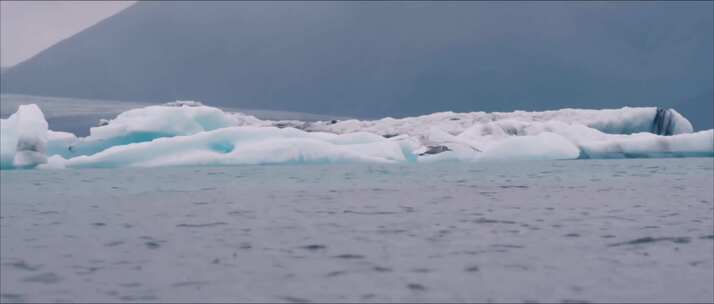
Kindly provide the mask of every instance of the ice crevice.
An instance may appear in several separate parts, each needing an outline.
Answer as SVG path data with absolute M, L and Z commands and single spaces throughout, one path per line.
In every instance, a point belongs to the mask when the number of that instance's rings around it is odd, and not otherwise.
M 588 158 L 696 157 L 714 157 L 714 130 L 694 131 L 690 122 L 675 110 L 652 107 L 593 110 L 585 109 L 564 109 L 552 111 L 532 112 L 521 111 L 488 113 L 482 112 L 461 113 L 443 112 L 414 117 L 398 118 L 389 117 L 377 120 L 283 121 L 262 120 L 242 113 L 231 113 L 193 101 L 178 101 L 170 103 L 129 110 L 110 120 L 103 120 L 84 137 L 50 130 L 42 112 L 36 105 L 23 105 L 10 117 L 0 120 L 1 134 L 0 168 L 4 169 L 23 168 L 76 168 L 151 167 L 159 166 L 361 162 L 380 163 L 429 162 L 444 160 L 479 161 L 550 160 Z

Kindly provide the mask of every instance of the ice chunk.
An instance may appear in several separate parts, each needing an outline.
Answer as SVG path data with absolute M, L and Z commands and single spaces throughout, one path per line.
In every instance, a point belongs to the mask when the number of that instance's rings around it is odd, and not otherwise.
M 617 136 L 611 135 L 604 139 L 598 140 L 585 141 L 580 143 L 580 147 L 582 151 L 581 158 L 625 158 L 670 157 L 710 157 L 714 156 L 714 130 L 707 130 L 686 134 L 681 134 L 673 136 L 661 136 L 649 133 L 641 133 L 624 136 Z
M 49 157 L 48 156 L 47 163 L 38 165 L 37 169 L 63 169 L 67 167 L 65 167 L 66 159 L 59 155 L 53 155 Z
M 30 168 L 42 163 L 46 162 L 47 141 L 48 125 L 41 110 L 34 104 L 19 106 L 18 111 L 7 119 L 0 120 L 0 167 L 5 168 Z
M 179 101 L 174 103 L 129 110 L 100 126 L 92 128 L 88 137 L 78 138 L 70 133 L 49 131 L 41 111 L 34 105 L 21 107 L 16 114 L 0 122 L 2 129 L 2 168 L 33 167 L 45 163 L 41 168 L 126 167 L 136 166 L 221 165 L 295 163 L 365 162 L 389 163 L 441 161 L 445 160 L 472 161 L 552 160 L 561 159 L 600 158 L 714 156 L 714 130 L 691 133 L 692 125 L 675 110 L 656 108 L 627 108 L 607 110 L 588 110 L 568 109 L 540 112 L 482 113 L 458 113 L 446 112 L 400 119 L 388 118 L 372 121 L 353 120 L 318 122 L 290 121 L 269 121 L 238 113 L 230 113 L 195 102 Z
M 162 105 L 134 109 L 121 113 L 115 118 L 103 125 L 91 128 L 89 136 L 81 139 L 68 148 L 72 155 L 90 155 L 114 146 L 126 145 L 132 143 L 147 142 L 159 138 L 193 134 L 227 127 L 247 125 L 260 125 L 264 123 L 253 116 L 227 113 L 217 108 L 205 106 L 198 102 L 188 101 L 178 101 Z
M 405 155 L 405 150 L 399 142 L 386 139 L 373 134 L 361 133 L 340 135 L 327 133 L 310 133 L 292 128 L 258 127 L 230 127 L 191 135 L 162 138 L 147 142 L 116 146 L 90 156 L 79 156 L 66 160 L 63 165 L 67 167 L 81 168 L 86 167 L 114 167 L 137 166 L 141 167 L 191 165 L 227 165 L 250 164 L 292 163 L 372 162 L 385 163 L 401 162 L 414 159 L 413 155 Z
M 317 122 L 306 125 L 304 129 L 310 131 L 321 131 L 339 133 L 346 133 L 358 131 L 365 131 L 381 135 L 394 134 L 405 134 L 418 137 L 428 137 L 434 126 L 451 135 L 461 134 L 471 127 L 497 122 L 518 122 L 522 125 L 529 124 L 551 122 L 560 122 L 567 125 L 582 125 L 609 134 L 630 134 L 644 132 L 651 132 L 662 135 L 672 135 L 693 132 L 691 123 L 676 111 L 671 109 L 661 109 L 654 107 L 646 107 L 638 108 L 624 107 L 620 109 L 604 109 L 600 110 L 580 109 L 564 109 L 552 111 L 532 112 L 523 111 L 486 113 L 482 112 L 460 113 L 446 112 L 436 113 L 415 117 L 408 117 L 399 119 L 389 118 L 370 121 L 348 120 L 333 122 Z M 518 129 L 502 129 L 509 135 L 523 135 L 518 133 Z
M 78 139 L 74 134 L 67 132 L 63 132 L 48 130 L 47 153 L 49 155 L 59 155 L 65 157 L 69 157 L 73 155 L 73 154 L 70 148 L 77 143 Z
M 13 168 L 15 153 L 17 145 L 17 125 L 16 127 L 17 114 L 12 114 L 9 118 L 5 119 L 0 119 L 0 168 Z
M 575 159 L 579 157 L 580 149 L 564 137 L 555 133 L 548 132 L 544 132 L 537 135 L 531 136 L 512 136 L 504 139 L 493 145 L 481 155 L 480 160 L 496 161 L 541 160 Z
M 691 133 L 693 130 L 692 124 L 674 109 L 669 109 L 657 108 L 656 114 L 653 120 L 650 132 L 659 135 L 669 135 L 687 133 Z
M 446 160 L 473 161 L 488 162 L 538 160 L 553 160 L 576 159 L 580 156 L 580 149 L 565 137 L 555 133 L 549 132 L 542 132 L 535 135 L 513 136 L 504 136 L 497 139 L 489 138 L 482 141 L 476 141 L 472 144 L 465 146 L 460 143 L 449 143 L 447 151 L 438 151 L 441 153 L 429 153 L 430 151 L 439 150 L 432 147 L 421 154 L 419 160 L 428 162 Z M 483 150 L 475 150 L 471 148 L 479 143 Z

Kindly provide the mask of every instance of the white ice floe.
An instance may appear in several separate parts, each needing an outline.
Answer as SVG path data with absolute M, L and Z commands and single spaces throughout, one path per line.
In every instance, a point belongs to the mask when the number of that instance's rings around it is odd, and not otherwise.
M 55 155 L 70 156 L 71 154 L 68 148 L 73 145 L 77 143 L 78 139 L 74 134 L 67 132 L 56 131 L 48 130 L 47 137 L 47 155 Z
M 601 140 L 592 140 L 580 143 L 581 154 L 581 158 L 633 158 L 673 156 L 684 157 L 690 156 L 699 157 L 714 156 L 714 129 L 693 133 L 681 134 L 674 136 L 660 136 L 649 133 L 640 133 L 629 135 L 610 135 Z
M 554 111 L 532 112 L 520 111 L 500 113 L 471 112 L 467 113 L 441 112 L 422 116 L 397 119 L 390 117 L 372 121 L 350 120 L 333 122 L 329 121 L 309 123 L 308 129 L 341 133 L 364 131 L 382 135 L 405 134 L 422 137 L 429 137 L 431 129 L 435 127 L 453 135 L 461 134 L 468 129 L 476 127 L 482 131 L 482 135 L 488 135 L 499 131 L 480 127 L 495 122 L 508 135 L 523 135 L 524 129 L 534 124 L 553 122 L 583 126 L 611 134 L 629 134 L 643 132 L 649 132 L 661 135 L 672 135 L 692 132 L 693 128 L 690 122 L 675 110 L 652 107 L 634 108 L 624 107 L 620 109 L 591 110 L 587 109 L 563 109 Z
M 374 162 L 383 163 L 402 162 L 408 160 L 401 145 L 397 142 L 370 133 L 354 133 L 341 135 L 317 132 L 311 133 L 291 128 L 281 129 L 273 127 L 232 127 L 203 132 L 193 135 L 157 139 L 153 141 L 113 147 L 90 156 L 80 156 L 69 159 L 62 164 L 58 162 L 54 166 L 77 167 L 173 166 L 184 165 L 226 165 L 249 164 L 357 162 Z
M 43 168 L 155 166 L 349 162 L 371 162 L 388 163 L 438 161 L 442 160 L 479 161 L 542 160 L 591 158 L 714 156 L 714 129 L 694 133 L 688 120 L 674 110 L 657 108 L 629 108 L 598 110 L 566 109 L 554 111 L 534 112 L 486 113 L 482 112 L 462 113 L 445 112 L 399 119 L 391 118 L 369 121 L 354 120 L 305 122 L 301 121 L 270 121 L 239 113 L 229 113 L 191 101 L 178 102 L 129 110 L 91 129 L 89 137 L 79 138 L 70 133 L 49 131 L 41 111 L 34 105 L 24 106 L 15 114 L 2 122 L 2 168 L 33 167 L 44 162 Z
M 6 119 L 0 119 L 0 168 L 30 168 L 42 163 L 45 163 L 47 159 L 47 148 L 48 124 L 41 110 L 35 104 L 23 105 L 19 107 L 17 112 Z
M 71 145 L 71 151 L 63 156 L 82 155 L 90 155 L 111 147 L 134 143 L 151 141 L 158 138 L 185 135 L 190 135 L 222 128 L 247 125 L 260 125 L 261 121 L 254 117 L 248 115 L 227 113 L 217 108 L 203 106 L 200 102 L 190 101 L 175 101 L 167 104 L 134 109 L 121 113 L 114 119 L 104 122 L 103 125 L 91 128 L 89 136 L 80 139 Z

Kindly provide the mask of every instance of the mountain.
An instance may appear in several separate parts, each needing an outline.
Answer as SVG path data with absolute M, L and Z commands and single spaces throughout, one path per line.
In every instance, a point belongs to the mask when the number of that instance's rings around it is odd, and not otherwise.
M 711 89 L 714 82 L 712 2 L 623 2 L 619 3 L 559 2 L 496 3 L 492 2 L 212 2 L 141 2 L 55 45 L 3 74 L 1 92 L 79 98 L 141 101 L 198 100 L 210 105 L 368 117 L 416 115 L 438 111 L 487 111 L 538 110 L 572 107 L 594 108 L 655 105 L 668 107 L 688 103 L 682 114 L 691 116 L 712 107 Z M 711 125 L 714 114 L 694 117 L 695 126 Z
M 714 115 L 714 101 L 714 89 L 711 88 L 707 91 L 703 92 L 700 94 L 687 99 L 685 99 L 673 106 L 676 110 L 684 114 L 693 123 L 695 128 L 700 130 L 705 129 L 710 129 L 714 128 L 714 122 L 712 118 Z

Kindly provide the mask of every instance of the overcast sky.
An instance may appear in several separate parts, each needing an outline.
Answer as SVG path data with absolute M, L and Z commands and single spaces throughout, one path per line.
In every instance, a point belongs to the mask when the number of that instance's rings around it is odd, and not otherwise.
M 11 66 L 27 59 L 50 46 L 118 12 L 134 3 L 136 1 L 11 1 L 1 0 L 0 5 L 0 66 Z

